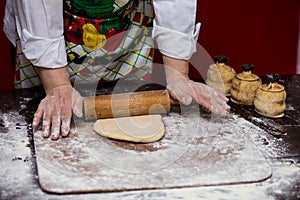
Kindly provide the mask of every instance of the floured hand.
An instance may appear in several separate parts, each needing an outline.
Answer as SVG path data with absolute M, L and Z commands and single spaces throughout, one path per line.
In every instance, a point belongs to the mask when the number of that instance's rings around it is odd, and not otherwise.
M 37 127 L 42 119 L 42 129 L 43 137 L 47 138 L 51 135 L 51 140 L 57 140 L 61 134 L 61 136 L 65 137 L 70 133 L 70 127 L 72 112 L 78 117 L 82 117 L 82 103 L 83 99 L 79 93 L 74 89 L 73 89 L 71 85 L 62 85 L 46 91 L 46 97 L 41 101 L 35 114 L 34 115 L 33 123 L 33 127 Z
M 200 104 L 212 112 L 212 113 L 225 115 L 229 112 L 230 108 L 227 104 L 228 99 L 224 94 L 202 83 L 195 82 L 190 80 L 188 76 L 188 62 L 184 60 L 176 59 L 165 56 L 163 56 L 165 67 L 166 76 L 167 84 L 167 88 L 172 98 L 176 99 L 185 105 L 189 105 L 193 99 Z
M 230 108 L 227 104 L 228 100 L 224 94 L 204 84 L 196 82 L 194 82 L 188 79 L 182 79 L 180 80 L 176 79 L 173 81 L 168 83 L 167 89 L 169 90 L 171 96 L 176 99 L 182 103 L 186 105 L 189 105 L 192 101 L 193 99 L 201 105 L 203 106 L 212 112 L 212 113 L 224 115 L 228 114 Z

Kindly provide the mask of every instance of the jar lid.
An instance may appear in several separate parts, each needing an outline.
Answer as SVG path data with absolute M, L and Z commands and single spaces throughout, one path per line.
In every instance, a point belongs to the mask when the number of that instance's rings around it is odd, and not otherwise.
M 219 71 L 220 73 L 224 72 L 222 73 L 227 73 L 231 72 L 235 73 L 234 69 L 230 66 L 225 64 L 220 64 L 222 65 L 218 64 L 213 64 L 209 66 L 210 69 L 214 71 Z
M 271 82 L 278 82 L 280 78 L 280 75 L 278 74 L 267 74 L 266 76 L 268 81 Z
M 245 64 L 241 65 L 241 67 L 244 72 L 252 71 L 255 67 L 254 65 L 250 64 Z
M 227 62 L 229 58 L 227 56 L 221 55 L 216 56 L 214 57 L 217 62 L 220 63 L 226 63 Z
M 285 89 L 283 85 L 279 84 L 278 82 L 280 78 L 280 75 L 278 74 L 267 74 L 266 76 L 268 81 L 270 82 L 267 84 L 262 85 L 261 89 L 265 91 L 275 92 L 279 92 L 284 90 Z
M 241 80 L 250 81 L 256 81 L 260 79 L 259 77 L 251 72 L 255 67 L 254 65 L 250 64 L 243 64 L 242 66 L 241 64 L 241 69 L 242 67 L 243 72 L 236 75 L 237 78 Z
M 272 92 L 280 92 L 284 90 L 285 89 L 284 86 L 275 82 L 276 83 L 263 84 L 261 87 L 262 90 Z
M 244 72 L 237 74 L 236 77 L 241 80 L 250 81 L 256 81 L 260 79 L 257 75 L 251 73 L 251 71 L 244 71 Z

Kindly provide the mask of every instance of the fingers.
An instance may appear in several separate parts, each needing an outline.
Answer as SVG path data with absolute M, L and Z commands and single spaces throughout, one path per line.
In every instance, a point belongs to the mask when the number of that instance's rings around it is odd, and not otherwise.
M 200 83 L 197 83 L 193 82 L 192 84 L 193 92 L 193 96 L 196 101 L 208 109 L 213 113 L 218 114 L 222 114 L 224 115 L 228 114 L 230 108 L 227 104 L 228 99 L 227 98 L 224 94 L 212 88 Z
M 61 134 L 64 138 L 65 137 L 69 134 L 70 130 L 70 125 L 72 114 L 72 107 L 70 106 L 72 102 L 71 101 L 70 99 L 62 99 L 61 116 L 62 117 L 61 124 Z
M 60 134 L 61 120 L 60 111 L 57 112 L 56 111 L 52 117 L 51 126 L 52 124 L 51 129 L 51 138 L 52 140 L 56 140 L 58 139 Z
M 224 95 L 226 94 L 220 93 L 222 92 L 216 90 L 212 88 L 207 86 L 209 88 L 213 105 L 217 105 L 215 106 L 217 110 L 216 111 L 217 113 L 220 112 L 220 114 L 228 114 L 230 109 L 230 107 L 227 103 L 229 99 Z
M 169 88 L 168 86 L 168 90 L 170 91 L 170 95 L 174 98 L 177 99 L 177 100 L 185 105 L 189 105 L 192 101 L 192 97 L 184 92 L 184 88 L 183 90 L 182 87 L 180 83 L 176 84 L 177 87 L 173 87 L 175 86 Z
M 209 93 L 205 93 L 200 90 L 199 89 L 199 88 L 194 86 L 192 92 L 193 90 L 193 96 L 197 103 L 198 103 L 206 108 L 212 112 L 214 112 L 213 108 L 212 104 L 213 105 L 211 101 L 210 100 L 210 95 Z
M 43 124 L 42 131 L 43 137 L 48 138 L 51 134 L 51 140 L 55 140 L 59 139 L 60 133 L 65 138 L 68 134 L 70 130 L 70 125 L 72 113 L 70 100 L 69 101 L 64 99 L 58 100 L 59 99 L 53 100 L 53 98 L 49 104 L 53 105 L 53 107 L 49 106 L 45 106 L 44 109 L 45 110 L 43 118 Z
M 41 101 L 44 103 L 42 103 L 38 106 L 42 108 L 44 113 L 43 113 L 42 132 L 42 134 L 44 138 L 48 138 L 51 134 L 51 138 L 53 139 L 57 139 L 59 135 L 59 130 L 57 135 L 57 132 L 58 120 L 60 120 L 60 114 L 59 105 L 56 105 L 60 103 L 59 102 L 55 96 L 47 96 L 46 98 Z
M 83 115 L 83 97 L 81 97 L 81 95 L 75 90 L 74 89 L 72 96 L 73 113 L 78 117 L 82 117 Z
M 44 138 L 48 138 L 50 136 L 50 132 L 51 118 L 51 113 L 47 112 L 44 112 L 42 126 L 42 134 Z
M 42 107 L 43 103 L 43 99 L 40 103 L 40 105 L 39 105 L 37 110 L 34 115 L 33 121 L 32 123 L 33 129 L 37 129 L 36 128 L 40 122 L 42 118 L 44 112 L 43 109 L 43 105 Z
M 77 116 L 82 116 L 82 105 L 83 99 L 78 92 L 71 88 L 68 88 L 57 91 L 53 91 L 49 94 L 41 101 L 37 110 L 34 116 L 33 123 L 34 127 L 38 125 L 42 119 L 42 133 L 43 137 L 47 138 L 49 137 L 53 140 L 57 140 L 60 136 L 65 137 L 69 135 L 72 115 L 72 109 Z
M 168 82 L 168 87 L 167 87 L 172 97 L 174 97 L 182 103 L 186 105 L 189 105 L 192 101 L 192 99 L 212 112 L 212 113 L 225 115 L 229 113 L 230 108 L 227 104 L 228 99 L 227 98 L 224 94 L 202 83 L 198 83 L 185 78 L 178 78 L 174 80 Z
M 227 103 L 229 99 L 223 94 L 221 93 L 222 94 L 215 92 L 217 91 L 213 91 L 215 98 L 212 98 L 216 100 L 216 103 L 227 111 L 230 110 L 230 107 Z

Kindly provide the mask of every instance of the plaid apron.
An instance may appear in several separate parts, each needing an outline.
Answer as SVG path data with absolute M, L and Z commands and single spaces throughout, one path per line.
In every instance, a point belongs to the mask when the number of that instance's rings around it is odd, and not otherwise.
M 152 25 L 153 11 L 151 0 L 87 0 L 64 0 L 64 20 L 65 32 L 66 50 L 68 61 L 67 67 L 72 82 L 81 83 L 96 83 L 100 80 L 111 81 L 116 80 L 129 74 L 136 79 L 149 79 L 151 74 L 153 57 L 153 40 L 151 36 L 151 31 L 147 28 Z M 17 44 L 15 82 L 15 88 L 26 88 L 41 85 L 41 81 L 35 68 L 25 57 L 21 50 L 19 39 L 17 39 Z

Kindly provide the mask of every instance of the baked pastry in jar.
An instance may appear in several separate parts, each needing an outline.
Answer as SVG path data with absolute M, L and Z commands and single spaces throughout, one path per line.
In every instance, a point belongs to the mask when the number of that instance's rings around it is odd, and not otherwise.
M 216 61 L 217 62 L 209 66 L 207 73 L 206 83 L 207 85 L 216 89 L 222 92 L 228 96 L 232 95 L 231 94 L 230 92 L 232 80 L 235 76 L 236 74 L 235 70 L 230 66 L 225 63 L 229 60 L 227 56 L 215 56 Z
M 284 86 L 278 83 L 278 81 L 280 77 L 278 74 L 271 74 L 266 76 L 269 83 L 265 84 L 264 84 L 257 90 L 256 95 L 254 102 L 254 104 L 256 112 L 260 114 L 268 117 L 277 118 L 284 116 L 284 111 L 286 107 L 286 102 L 285 104 L 286 96 L 286 92 Z
M 232 96 L 231 99 L 234 103 L 245 105 L 253 105 L 255 96 L 256 94 L 256 90 L 260 87 L 262 82 L 259 76 L 256 75 L 252 73 L 252 71 L 255 67 L 254 65 L 250 64 L 243 64 L 242 67 L 243 72 L 236 75 L 232 81 L 231 89 L 230 91 Z

